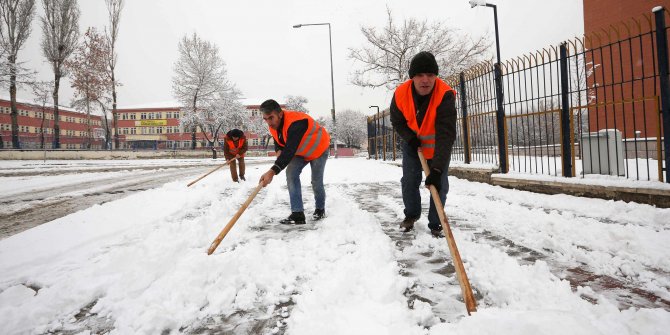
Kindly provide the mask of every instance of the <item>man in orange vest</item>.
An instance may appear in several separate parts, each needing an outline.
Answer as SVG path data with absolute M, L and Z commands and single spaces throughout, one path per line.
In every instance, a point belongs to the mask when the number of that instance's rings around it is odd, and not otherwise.
M 323 183 L 324 170 L 329 153 L 330 137 L 327 131 L 307 114 L 295 111 L 283 110 L 275 100 L 270 99 L 260 104 L 260 109 L 272 135 L 275 143 L 275 150 L 278 156 L 272 167 L 260 177 L 260 182 L 264 187 L 271 183 L 274 176 L 280 173 L 285 168 L 292 214 L 279 222 L 285 224 L 305 224 L 305 218 L 301 191 L 300 174 L 304 167 L 309 163 L 311 170 L 311 182 L 315 200 L 315 210 L 312 217 L 315 221 L 325 217 L 325 189 Z
M 438 65 L 433 54 L 423 51 L 414 56 L 410 62 L 409 75 L 410 79 L 402 84 L 396 89 L 390 108 L 390 118 L 392 124 L 403 141 L 401 145 L 403 155 L 402 162 L 403 174 L 401 182 L 405 218 L 399 227 L 406 232 L 411 230 L 421 214 L 420 186 L 423 172 L 417 151 L 421 150 L 428 162 L 431 171 L 425 182 L 426 187 L 433 184 L 439 193 L 440 199 L 444 203 L 449 186 L 448 181 L 448 170 L 452 148 L 456 135 L 456 126 L 455 91 L 437 76 L 439 72 Z M 428 226 L 433 237 L 443 237 L 441 223 L 434 204 L 431 197 L 428 218 Z
M 236 160 L 239 164 L 239 177 L 241 180 L 245 180 L 245 168 L 244 155 L 248 149 L 248 145 L 246 139 L 246 137 L 242 131 L 238 129 L 231 129 L 224 137 L 224 143 L 223 147 L 224 151 L 224 156 L 227 161 L 237 157 L 237 159 L 230 162 L 231 177 L 234 182 L 238 182 L 238 176 L 236 164 Z

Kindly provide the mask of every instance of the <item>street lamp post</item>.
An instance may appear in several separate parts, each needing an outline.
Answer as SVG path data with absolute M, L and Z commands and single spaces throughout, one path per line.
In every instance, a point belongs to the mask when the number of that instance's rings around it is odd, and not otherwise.
M 306 26 L 327 25 L 328 27 L 329 36 L 330 58 L 331 82 L 331 91 L 332 103 L 331 114 L 333 123 L 333 127 L 332 131 L 334 146 L 335 154 L 335 158 L 338 158 L 336 122 L 335 111 L 334 84 L 333 66 L 332 53 L 332 44 L 331 27 L 330 23 L 313 23 L 309 24 L 298 24 L 293 26 L 293 28 L 301 28 L 302 26 Z
M 496 39 L 496 49 L 497 61 L 494 67 L 494 75 L 496 94 L 497 109 L 496 117 L 498 138 L 499 156 L 499 168 L 501 173 L 507 173 L 508 171 L 507 147 L 505 141 L 505 117 L 503 97 L 502 68 L 500 57 L 499 35 L 498 30 L 497 9 L 496 5 L 487 3 L 485 0 L 470 0 L 469 3 L 471 7 L 482 6 L 493 8 Z
M 494 4 L 490 4 L 483 0 L 470 0 L 469 3 L 471 5 L 471 9 L 477 6 L 482 6 L 489 7 L 493 8 L 494 14 L 495 37 L 496 39 L 496 47 L 497 63 L 500 64 L 500 59 L 501 59 L 500 55 L 499 36 L 498 28 L 497 11 L 497 6 Z

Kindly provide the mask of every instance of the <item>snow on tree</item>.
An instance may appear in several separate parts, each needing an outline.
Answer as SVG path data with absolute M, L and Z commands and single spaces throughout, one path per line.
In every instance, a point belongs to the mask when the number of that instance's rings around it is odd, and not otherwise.
M 262 117 L 262 113 L 256 114 L 258 115 L 247 116 L 246 121 L 244 125 L 244 130 L 248 132 L 257 134 L 261 142 L 261 146 L 267 148 L 268 143 L 271 136 L 269 132 L 267 124 Z
M 180 104 L 184 115 L 180 120 L 180 126 L 185 130 L 190 130 L 192 137 L 192 149 L 196 149 L 196 131 L 200 128 L 203 132 L 205 127 L 203 122 L 207 119 L 203 114 L 214 113 L 210 109 L 215 106 L 217 100 L 226 99 L 228 94 L 234 94 L 235 90 L 234 85 L 228 81 L 225 63 L 219 55 L 218 47 L 214 44 L 201 38 L 194 32 L 192 36 L 184 36 L 178 46 L 179 57 L 174 66 L 175 75 L 173 76 L 172 83 L 173 94 Z
M 396 24 L 390 9 L 387 9 L 388 19 L 386 26 L 378 28 L 361 26 L 361 31 L 367 42 L 362 48 L 350 48 L 349 58 L 362 67 L 353 73 L 352 83 L 357 86 L 373 88 L 384 87 L 389 90 L 393 90 L 401 83 L 408 79 L 408 71 L 411 58 L 420 51 L 428 51 L 434 54 L 440 69 L 440 77 L 445 78 L 464 70 L 486 59 L 491 44 L 485 35 L 474 40 L 467 34 L 438 22 L 429 23 L 425 20 L 406 19 L 400 24 Z
M 234 90 L 231 92 L 227 92 L 219 96 L 206 108 L 201 109 L 197 113 L 197 122 L 201 127 L 203 135 L 213 148 L 218 143 L 222 134 L 234 128 L 243 129 L 248 118 L 245 106 L 240 101 L 240 93 Z
M 286 109 L 296 111 L 302 112 L 308 114 L 309 114 L 309 110 L 304 106 L 307 102 L 308 104 L 308 99 L 302 96 L 298 96 L 288 95 L 285 97 L 286 105 Z
M 40 18 L 43 35 L 41 46 L 42 51 L 45 57 L 51 64 L 54 74 L 53 98 L 54 112 L 54 141 L 53 148 L 57 149 L 60 148 L 59 103 L 59 93 L 60 79 L 67 74 L 64 63 L 70 56 L 77 46 L 79 35 L 79 23 L 80 11 L 76 0 L 43 0 L 44 16 Z
M 23 68 L 18 61 L 18 53 L 28 38 L 31 32 L 31 24 L 35 14 L 35 0 L 2 0 L 0 3 L 0 55 L 2 60 L 0 62 L 0 85 L 9 87 L 10 97 L 11 114 L 12 144 L 13 148 L 19 148 L 19 141 L 18 112 L 16 104 L 16 93 L 17 87 L 32 80 L 32 73 Z M 5 147 L 0 134 L 0 148 Z
M 348 147 L 360 147 L 361 144 L 367 140 L 367 117 L 361 112 L 348 109 L 337 114 L 338 141 L 345 144 Z
M 95 28 L 89 27 L 85 33 L 83 42 L 76 48 L 71 58 L 65 61 L 65 67 L 69 73 L 71 78 L 71 85 L 74 89 L 74 98 L 72 102 L 72 107 L 86 110 L 86 123 L 87 129 L 85 145 L 87 149 L 91 149 L 91 144 L 93 140 L 93 135 L 90 114 L 96 110 L 96 105 L 104 105 L 103 101 L 105 92 L 111 85 L 111 79 L 107 74 L 107 56 L 109 53 L 109 46 L 104 36 L 98 33 Z M 101 113 L 106 114 L 104 108 Z

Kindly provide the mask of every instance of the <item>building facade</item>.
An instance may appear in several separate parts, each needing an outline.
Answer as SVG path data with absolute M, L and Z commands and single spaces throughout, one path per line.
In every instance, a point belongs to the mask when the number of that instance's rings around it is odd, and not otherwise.
M 181 128 L 178 120 L 184 115 L 178 106 L 153 106 L 151 107 L 133 107 L 116 109 L 119 135 L 119 149 L 187 150 L 191 148 L 192 135 L 190 130 Z M 268 140 L 268 136 L 260 136 L 242 129 L 246 133 L 249 150 L 262 150 L 269 146 L 264 145 Z M 199 127 L 196 132 L 196 149 L 203 149 L 210 148 L 209 142 Z M 260 117 L 259 105 L 246 105 L 250 119 Z M 224 135 L 230 129 L 223 129 L 217 136 L 215 147 L 220 147 Z M 207 133 L 208 137 L 212 140 L 212 134 Z
M 17 120 L 19 131 L 19 143 L 20 149 L 49 149 L 53 148 L 54 130 L 54 112 L 53 107 L 21 102 L 17 102 L 18 115 Z M 62 149 L 102 149 L 104 145 L 104 134 L 101 117 L 96 115 L 90 115 L 91 134 L 88 131 L 88 118 L 86 114 L 66 107 L 59 107 L 60 144 Z M 11 101 L 4 99 L 0 99 L 0 132 L 2 134 L 3 148 L 12 148 Z
M 664 15 L 668 24 L 670 0 L 583 0 L 584 16 L 584 55 L 585 63 L 592 73 L 587 79 L 591 101 L 588 108 L 589 131 L 596 132 L 605 129 L 618 129 L 624 138 L 656 138 L 660 133 L 658 71 L 654 15 L 651 10 L 658 5 L 666 8 Z

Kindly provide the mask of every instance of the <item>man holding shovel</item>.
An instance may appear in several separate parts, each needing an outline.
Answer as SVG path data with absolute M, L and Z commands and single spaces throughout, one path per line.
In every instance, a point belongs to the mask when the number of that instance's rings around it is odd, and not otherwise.
M 244 155 L 248 148 L 245 135 L 240 129 L 231 129 L 224 137 L 224 144 L 223 146 L 225 159 L 228 161 L 236 157 L 237 163 L 233 159 L 230 164 L 231 177 L 234 182 L 238 182 L 237 164 L 239 167 L 239 177 L 241 180 L 245 180 L 245 168 Z
M 403 141 L 401 146 L 403 154 L 402 162 L 403 174 L 401 182 L 405 218 L 399 227 L 406 232 L 410 231 L 421 214 L 421 202 L 419 189 L 422 178 L 422 167 L 417 151 L 420 149 L 428 161 L 430 172 L 425 181 L 426 187 L 433 185 L 439 193 L 440 200 L 444 203 L 449 188 L 448 179 L 448 170 L 452 148 L 456 135 L 455 91 L 437 76 L 439 71 L 435 57 L 429 52 L 423 51 L 414 56 L 410 62 L 409 75 L 410 79 L 397 88 L 390 106 L 390 117 L 392 124 Z M 441 223 L 434 203 L 431 197 L 428 216 L 429 228 L 433 237 L 443 237 Z
M 323 177 L 326 163 L 329 153 L 330 137 L 327 131 L 307 114 L 295 111 L 283 110 L 275 100 L 270 99 L 260 104 L 260 110 L 263 114 L 263 118 L 268 125 L 275 144 L 275 150 L 278 156 L 272 167 L 260 177 L 260 182 L 264 187 L 271 183 L 274 176 L 280 173 L 285 168 L 292 214 L 279 222 L 283 224 L 305 224 L 305 218 L 301 191 L 300 174 L 305 165 L 310 164 L 311 172 L 311 182 L 315 199 L 315 210 L 312 218 L 317 221 L 325 216 L 325 189 L 323 183 Z

